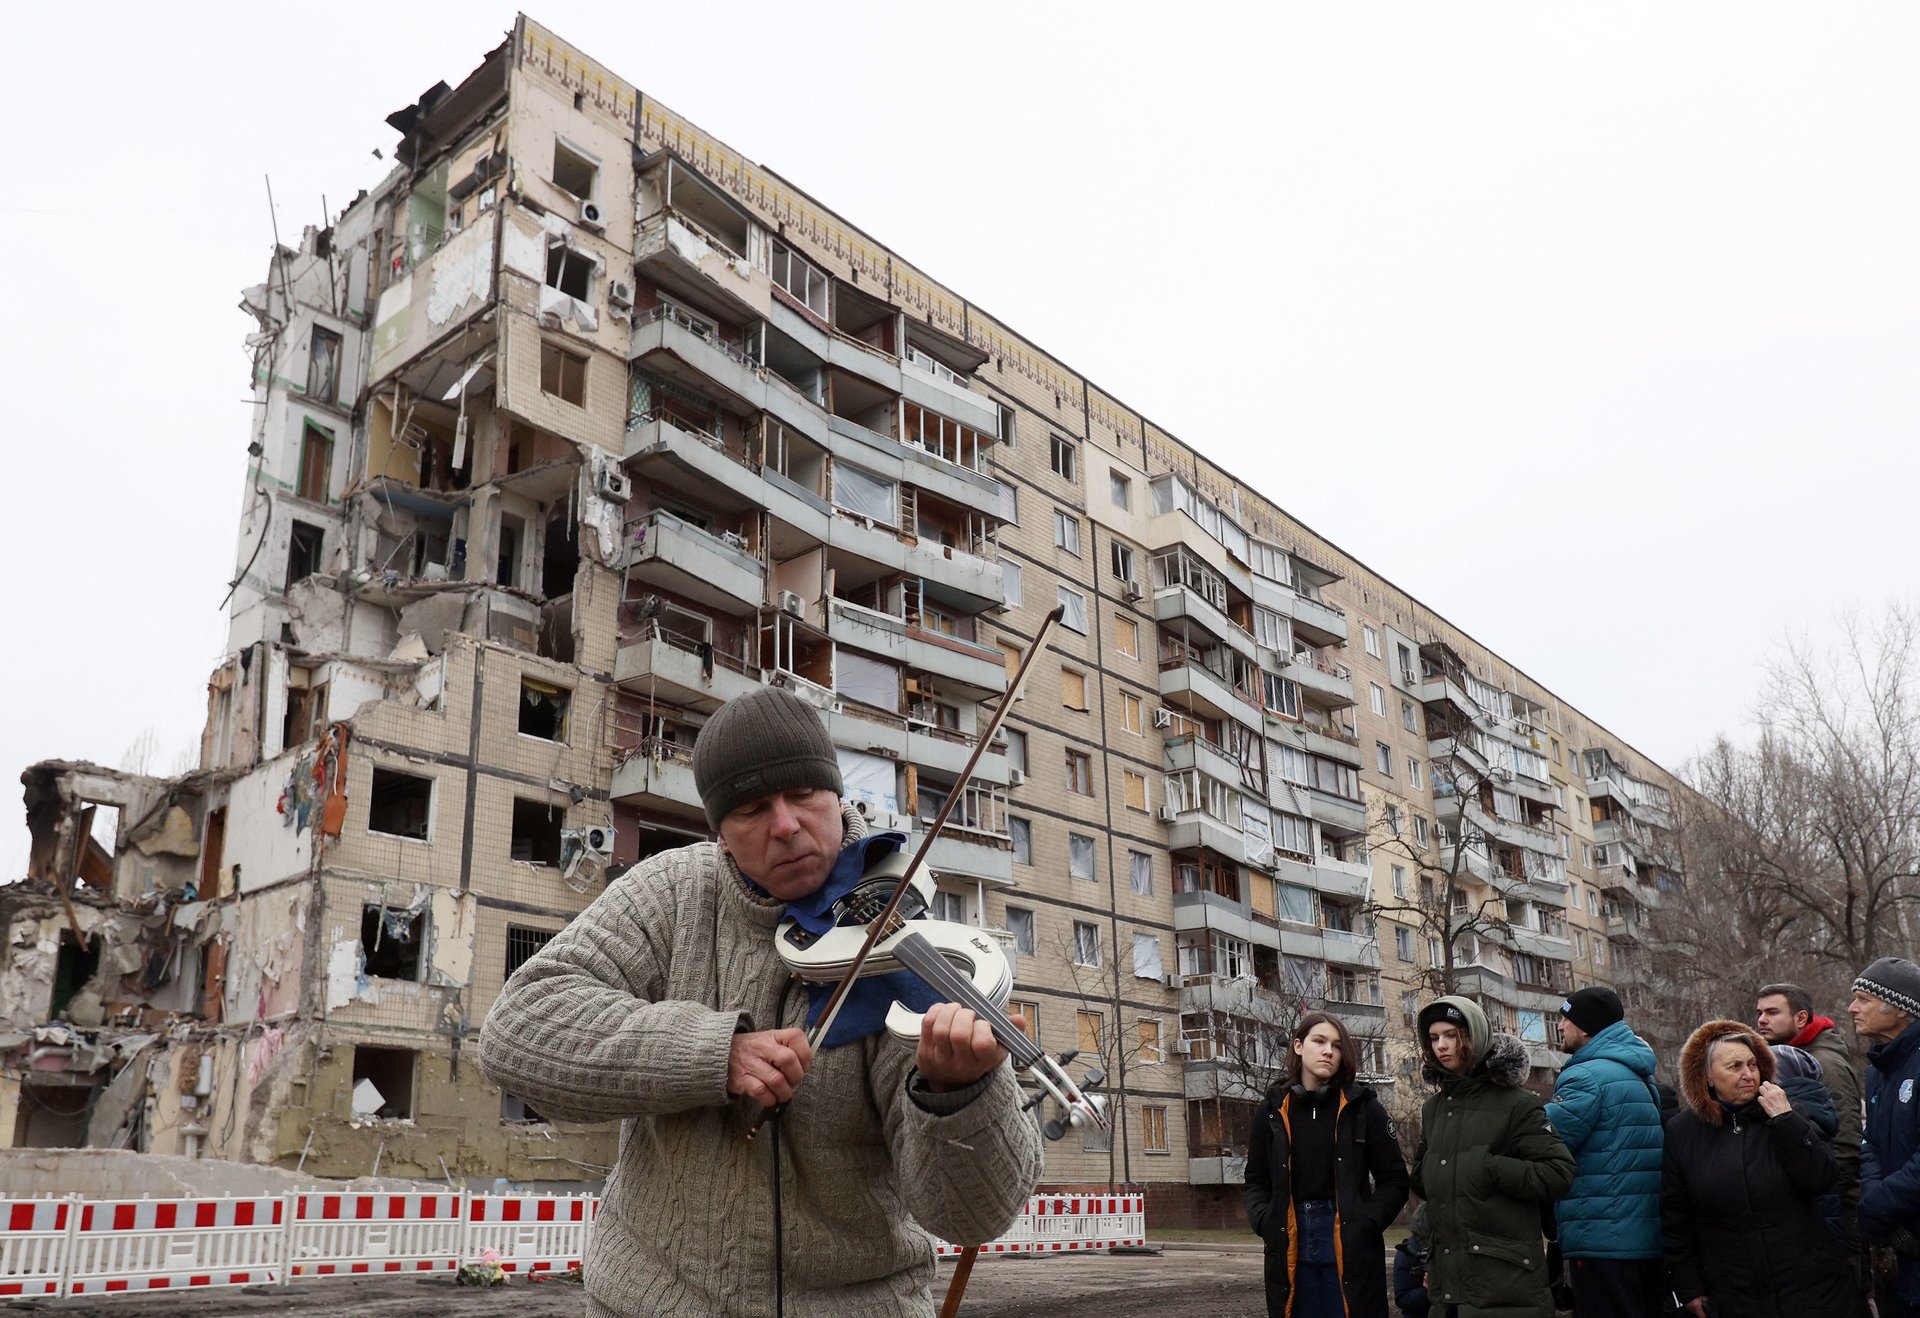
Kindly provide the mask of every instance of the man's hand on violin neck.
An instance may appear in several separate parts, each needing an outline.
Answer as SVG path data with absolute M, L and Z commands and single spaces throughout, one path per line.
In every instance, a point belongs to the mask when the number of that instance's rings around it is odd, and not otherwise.
M 772 1030 L 740 1033 L 733 1036 L 728 1063 L 727 1092 L 732 1095 L 743 1096 L 769 1107 L 786 1103 L 810 1067 L 813 1055 L 804 1030 L 795 1027 Z
M 924 1017 L 916 1057 L 917 1068 L 923 1081 L 932 1092 L 946 1092 L 963 1089 L 981 1080 L 1008 1056 L 994 1037 L 990 1024 L 969 1009 L 950 1003 L 939 1003 L 929 1008 Z

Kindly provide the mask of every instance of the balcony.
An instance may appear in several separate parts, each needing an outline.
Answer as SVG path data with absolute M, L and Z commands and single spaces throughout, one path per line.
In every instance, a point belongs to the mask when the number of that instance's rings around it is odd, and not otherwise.
M 1011 886 L 1013 882 L 1011 841 L 1007 835 L 959 826 L 951 821 L 928 852 L 927 865 L 936 875 L 985 881 L 996 885 Z M 916 822 L 909 849 L 917 847 L 925 836 L 926 822 Z
M 1223 1155 L 1207 1157 L 1188 1157 L 1188 1183 L 1194 1185 L 1244 1185 L 1246 1160 L 1244 1155 Z
M 632 749 L 615 752 L 626 757 L 618 761 L 613 774 L 610 796 L 612 800 L 655 813 L 681 816 L 700 821 L 700 830 L 705 832 L 704 811 L 700 795 L 695 786 L 690 748 L 648 739 Z
M 1456 992 L 1469 995 L 1482 995 L 1507 1005 L 1515 1005 L 1517 1001 L 1517 991 L 1510 977 L 1495 968 L 1476 964 L 1456 967 Z
M 729 700 L 752 692 L 760 685 L 759 670 L 732 657 L 714 653 L 711 646 L 695 638 L 664 630 L 656 619 L 647 622 L 638 638 L 623 642 L 615 658 L 614 683 L 654 691 L 667 702 L 705 713 Z
M 1509 845 L 1546 854 L 1558 854 L 1557 836 L 1551 831 L 1503 818 L 1484 809 L 1477 801 L 1450 793 L 1435 796 L 1435 814 L 1443 822 L 1464 820 L 1465 827 L 1480 831 L 1487 838 Z
M 1554 935 L 1535 929 L 1525 928 L 1515 925 L 1508 932 L 1507 940 L 1515 950 L 1548 960 L 1562 962 L 1571 960 L 1571 942 L 1565 935 Z
M 1162 697 L 1181 697 L 1183 702 L 1214 717 L 1228 718 L 1254 729 L 1263 728 L 1264 714 L 1258 705 L 1236 691 L 1227 680 L 1193 658 L 1172 657 L 1160 662 L 1159 689 Z
M 1166 768 L 1170 771 L 1198 769 L 1223 783 L 1239 783 L 1245 774 L 1242 766 L 1225 749 L 1195 733 L 1185 733 L 1168 737 L 1164 744 Z
M 665 303 L 635 316 L 630 360 L 644 364 L 649 370 L 706 397 L 715 397 L 729 410 L 748 414 L 769 408 L 769 391 L 765 371 L 741 350 L 723 341 L 712 327 Z
M 1247 864 L 1246 836 L 1238 826 L 1231 826 L 1202 811 L 1190 810 L 1177 815 L 1174 822 L 1169 826 L 1166 847 L 1170 851 L 1204 848 L 1238 864 Z
M 980 470 L 950 460 L 916 443 L 906 443 L 839 416 L 824 416 L 824 444 L 834 455 L 888 478 L 908 482 L 962 508 L 997 519 L 1002 515 L 1002 486 L 997 479 Z
M 1305 654 L 1295 654 L 1288 661 L 1283 675 L 1293 681 L 1319 705 L 1330 708 L 1346 708 L 1355 704 L 1351 674 L 1345 665 L 1332 664 Z
M 1350 834 L 1364 833 L 1367 829 L 1366 811 L 1363 803 L 1315 788 L 1308 793 L 1311 800 L 1313 817 L 1318 821 Z
M 1322 934 L 1325 960 L 1331 964 L 1378 969 L 1380 965 L 1380 954 L 1377 939 L 1352 931 L 1324 927 Z
M 1282 859 L 1277 877 L 1283 880 L 1309 886 L 1326 895 L 1363 900 L 1371 895 L 1372 878 L 1370 864 L 1345 861 L 1322 855 L 1309 865 L 1293 860 Z
M 1343 611 L 1334 606 L 1302 594 L 1294 593 L 1288 603 L 1287 611 L 1293 619 L 1295 634 L 1315 645 L 1344 645 L 1348 637 L 1348 625 Z
M 767 276 L 687 216 L 664 208 L 638 220 L 634 243 L 634 260 L 639 269 L 649 278 L 698 304 L 718 304 L 733 320 L 748 321 L 766 317 L 771 304 L 771 283 Z
M 1272 947 L 1280 945 L 1272 928 L 1255 922 L 1247 913 L 1243 903 L 1203 889 L 1189 892 L 1177 892 L 1172 895 L 1173 920 L 1175 931 L 1200 930 L 1216 930 L 1262 946 Z
M 1328 997 L 1325 1001 L 1326 1010 L 1341 1018 L 1351 1032 L 1359 1036 L 1379 1036 L 1385 1017 L 1385 1010 L 1381 1005 L 1362 1002 L 1350 1002 Z
M 735 615 L 757 610 L 765 597 L 761 562 L 744 548 L 700 528 L 665 510 L 655 510 L 627 524 L 628 551 L 627 568 L 632 578 Z
M 1259 663 L 1259 649 L 1253 636 L 1231 621 L 1226 613 L 1197 591 L 1184 584 L 1176 584 L 1155 590 L 1153 597 L 1154 615 L 1157 621 L 1164 623 L 1177 620 L 1189 620 L 1251 662 Z
M 439 234 L 416 229 L 407 242 L 408 267 L 383 290 L 375 307 L 368 381 L 376 384 L 435 343 L 454 337 L 461 323 L 493 305 L 497 274 L 493 248 L 494 225 L 486 222 L 445 237 L 437 248 L 429 245 Z M 425 393 L 424 384 L 433 382 L 409 381 Z M 444 385 L 430 394 L 440 399 Z
M 910 626 L 901 618 L 837 599 L 828 600 L 827 632 L 836 643 L 910 667 L 953 680 L 990 696 L 1004 692 L 1007 677 L 1004 656 L 999 652 L 955 637 Z
M 629 426 L 625 441 L 625 463 L 642 485 L 687 491 L 701 506 L 729 511 L 760 507 L 816 545 L 827 540 L 832 508 L 825 500 L 748 462 L 745 457 L 729 452 L 718 439 L 659 417 L 647 417 Z M 783 557 L 792 557 L 801 548 L 787 544 Z
M 1332 728 L 1323 728 L 1307 723 L 1295 725 L 1302 735 L 1303 747 L 1309 754 L 1323 757 L 1356 769 L 1365 767 L 1358 737 Z

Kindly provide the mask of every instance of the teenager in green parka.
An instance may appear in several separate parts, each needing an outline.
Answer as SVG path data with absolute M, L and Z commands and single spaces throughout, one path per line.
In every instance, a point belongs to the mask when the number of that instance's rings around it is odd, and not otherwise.
M 1541 1098 L 1523 1087 L 1529 1069 L 1525 1046 L 1514 1035 L 1494 1035 L 1482 1007 L 1468 998 L 1448 996 L 1427 1005 L 1417 1016 L 1417 1031 L 1426 1060 L 1425 1077 L 1438 1090 L 1423 1106 L 1422 1139 L 1412 1167 L 1412 1189 L 1426 1201 L 1430 1224 L 1427 1291 L 1437 1318 L 1554 1318 L 1542 1230 L 1542 1209 L 1569 1191 L 1576 1163 L 1546 1116 Z

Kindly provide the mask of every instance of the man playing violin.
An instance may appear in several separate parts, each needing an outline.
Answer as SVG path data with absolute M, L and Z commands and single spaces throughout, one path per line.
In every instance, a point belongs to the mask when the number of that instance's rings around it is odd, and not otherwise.
M 961 1245 L 994 1239 L 1015 1220 L 1040 1173 L 1040 1138 L 989 1024 L 955 1004 L 928 1003 L 917 1049 L 890 1035 L 881 1023 L 892 993 L 883 980 L 862 980 L 816 1054 L 802 1024 L 821 1007 L 822 990 L 797 984 L 774 951 L 773 932 L 785 914 L 813 912 L 858 869 L 866 824 L 844 801 L 835 751 L 815 711 L 786 691 L 767 687 L 728 703 L 702 729 L 694 751 L 695 782 L 718 840 L 660 853 L 633 867 L 512 976 L 489 1013 L 480 1036 L 480 1064 L 490 1079 L 554 1120 L 623 1122 L 619 1159 L 607 1185 L 584 1272 L 592 1314 L 932 1315 L 930 1231 Z M 770 1136 L 749 1139 L 764 1106 L 786 1105 Z

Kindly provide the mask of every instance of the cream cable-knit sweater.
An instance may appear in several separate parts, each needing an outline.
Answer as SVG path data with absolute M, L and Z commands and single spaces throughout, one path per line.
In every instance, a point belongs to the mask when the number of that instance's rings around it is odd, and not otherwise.
M 553 1120 L 622 1120 L 620 1151 L 594 1230 L 584 1277 L 596 1312 L 641 1315 L 771 1315 L 775 1301 L 769 1131 L 746 1141 L 758 1106 L 725 1093 L 730 1042 L 736 1030 L 802 1024 L 806 998 L 774 953 L 771 935 L 784 907 L 750 893 L 717 843 L 702 843 L 654 856 L 627 873 L 514 974 L 484 1022 L 479 1063 L 490 1078 Z M 909 1090 L 913 1050 L 885 1033 L 821 1051 L 788 1108 L 780 1136 L 787 1315 L 933 1315 L 934 1258 L 927 1231 L 955 1243 L 986 1242 L 1003 1232 L 1017 1216 L 1040 1174 L 1041 1142 L 1007 1063 L 968 1091 L 944 1095 Z M 848 810 L 848 841 L 864 833 L 864 822 Z

